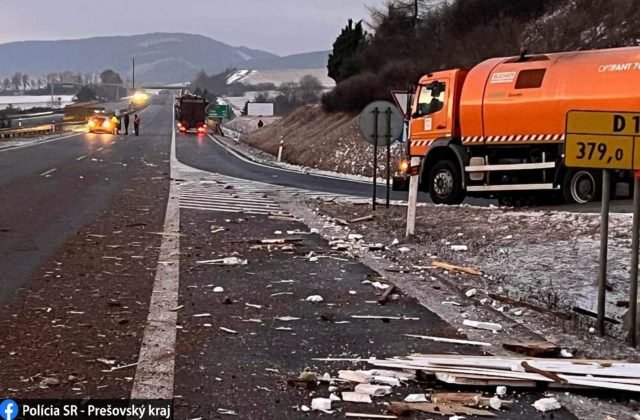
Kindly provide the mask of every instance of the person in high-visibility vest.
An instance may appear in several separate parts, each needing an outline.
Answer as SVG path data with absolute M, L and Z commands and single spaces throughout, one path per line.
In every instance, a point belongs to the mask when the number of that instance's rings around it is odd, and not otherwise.
M 118 134 L 119 130 L 119 118 L 114 114 L 111 119 L 111 123 L 113 127 L 113 135 Z
M 135 114 L 134 119 L 134 127 L 135 135 L 138 136 L 139 136 L 139 132 L 140 118 L 138 114 Z

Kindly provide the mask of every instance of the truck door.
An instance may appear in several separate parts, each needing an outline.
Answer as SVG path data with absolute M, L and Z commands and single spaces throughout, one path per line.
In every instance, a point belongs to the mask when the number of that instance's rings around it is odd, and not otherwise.
M 429 144 L 436 139 L 441 137 L 450 136 L 453 128 L 448 127 L 450 95 L 451 90 L 449 79 L 438 79 L 419 87 L 420 91 L 416 98 L 413 109 L 415 110 L 410 123 L 411 155 L 424 155 Z

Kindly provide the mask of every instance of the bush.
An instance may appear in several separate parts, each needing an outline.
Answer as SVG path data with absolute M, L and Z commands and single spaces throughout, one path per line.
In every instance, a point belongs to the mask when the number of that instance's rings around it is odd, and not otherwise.
M 323 95 L 322 100 L 323 109 L 328 112 L 345 112 L 356 113 L 363 109 L 366 105 L 375 100 L 382 99 L 388 99 L 390 95 L 387 90 L 384 82 L 375 74 L 371 72 L 367 72 L 350 78 L 341 83 L 333 90 Z

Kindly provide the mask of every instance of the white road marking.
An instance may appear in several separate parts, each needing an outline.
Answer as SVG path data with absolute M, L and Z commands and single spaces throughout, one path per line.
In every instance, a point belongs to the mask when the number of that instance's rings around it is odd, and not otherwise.
M 75 160 L 80 161 L 86 158 L 87 156 L 88 155 L 84 155 L 79 157 Z
M 131 399 L 173 399 L 175 367 L 175 356 L 177 312 L 170 310 L 178 306 L 180 249 L 179 222 L 180 217 L 179 196 L 180 192 L 176 181 L 171 181 L 160 251 L 148 317 L 131 394 Z M 176 172 L 175 143 L 175 128 L 172 132 L 171 153 L 171 179 L 175 179 Z
M 40 174 L 40 176 L 46 177 L 47 176 L 57 171 L 57 170 L 58 169 L 54 168 Z

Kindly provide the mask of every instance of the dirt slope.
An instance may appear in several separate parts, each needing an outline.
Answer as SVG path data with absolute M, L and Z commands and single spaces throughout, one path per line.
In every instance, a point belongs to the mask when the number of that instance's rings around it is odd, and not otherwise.
M 284 140 L 283 161 L 308 167 L 344 173 L 371 176 L 373 172 L 373 147 L 366 143 L 359 133 L 357 116 L 343 113 L 325 114 L 320 107 L 315 105 L 302 107 L 282 119 L 242 137 L 242 141 L 273 155 L 277 155 L 280 139 Z M 391 166 L 393 172 L 397 166 L 397 162 L 402 154 L 402 146 L 396 143 L 392 148 Z M 386 148 L 380 148 L 379 155 L 378 176 L 384 176 L 386 165 Z

